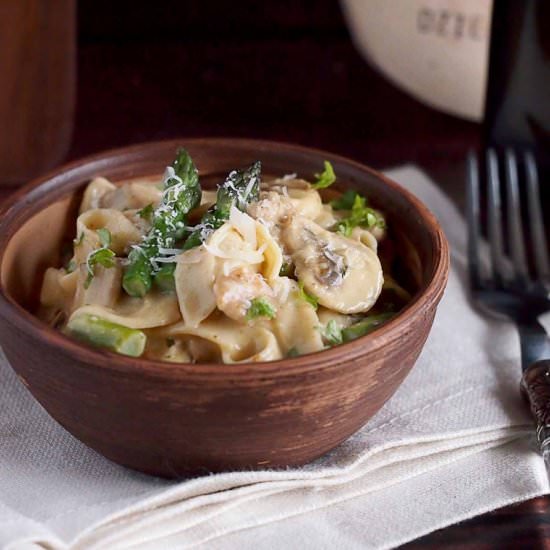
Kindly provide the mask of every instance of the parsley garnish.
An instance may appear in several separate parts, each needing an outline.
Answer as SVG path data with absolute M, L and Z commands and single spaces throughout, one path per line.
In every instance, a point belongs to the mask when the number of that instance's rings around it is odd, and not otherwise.
M 330 162 L 325 160 L 324 163 L 324 171 L 319 174 L 315 174 L 316 182 L 312 184 L 312 189 L 323 189 L 328 187 L 335 182 L 336 178 L 333 168 Z
M 94 276 L 95 265 L 100 265 L 106 268 L 111 268 L 115 265 L 114 261 L 115 253 L 111 250 L 107 248 L 99 248 L 91 253 L 88 257 L 86 264 L 88 274 L 84 284 L 84 288 L 88 288 Z
M 338 345 L 343 343 L 342 330 L 334 319 L 332 319 L 323 327 L 321 327 L 321 334 L 324 340 L 327 344 L 331 346 Z
M 345 236 L 350 236 L 352 231 L 355 227 L 371 228 L 375 226 L 381 228 L 385 228 L 385 220 L 380 214 L 373 209 L 367 206 L 366 198 L 356 194 L 351 209 L 350 215 L 337 222 L 334 229 Z
M 335 210 L 351 210 L 353 206 L 355 199 L 358 194 L 355 190 L 346 190 L 339 198 L 334 200 L 329 203 Z
M 69 274 L 75 271 L 76 267 L 76 263 L 74 259 L 71 259 L 67 264 L 65 269 L 66 269 L 67 274 Z
M 305 301 L 309 304 L 316 310 L 317 310 L 318 306 L 318 299 L 314 296 L 307 293 L 304 288 L 304 284 L 302 281 L 298 281 L 299 291 L 299 297 Z
M 246 314 L 246 320 L 252 320 L 256 318 L 261 317 L 269 319 L 273 319 L 276 315 L 276 311 L 272 304 L 265 298 L 261 297 L 252 299 L 249 307 Z
M 154 210 L 152 202 L 141 209 L 137 212 L 140 218 L 149 221 L 151 220 Z
M 109 230 L 105 228 L 101 228 L 97 230 L 97 232 L 102 248 L 109 248 L 111 244 L 112 240 L 112 238 L 111 234 Z

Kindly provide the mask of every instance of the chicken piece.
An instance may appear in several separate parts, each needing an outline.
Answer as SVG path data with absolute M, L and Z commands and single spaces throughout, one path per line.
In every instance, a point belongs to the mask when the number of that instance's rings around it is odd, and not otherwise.
M 271 232 L 271 227 L 277 227 L 288 222 L 290 218 L 294 215 L 295 210 L 289 198 L 274 191 L 261 191 L 259 200 L 253 203 L 248 206 L 247 212 L 252 218 L 256 219 L 266 225 Z
M 273 191 L 261 191 L 259 200 L 249 206 L 247 211 L 250 216 L 264 225 L 281 250 L 283 263 L 286 267 L 291 265 L 290 252 L 286 249 L 284 241 L 281 238 L 281 232 L 284 226 L 291 222 L 296 212 L 290 198 Z
M 217 277 L 213 287 L 217 308 L 223 312 L 229 317 L 237 321 L 242 321 L 246 319 L 247 312 L 253 299 L 261 297 L 267 297 L 268 299 L 273 297 L 273 291 L 261 274 L 254 272 L 248 268 L 244 267 L 240 267 L 233 270 L 227 275 L 221 274 Z

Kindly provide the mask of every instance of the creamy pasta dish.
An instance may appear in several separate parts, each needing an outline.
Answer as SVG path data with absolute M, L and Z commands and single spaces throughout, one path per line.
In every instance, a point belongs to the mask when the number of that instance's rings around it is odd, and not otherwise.
M 87 344 L 131 356 L 178 363 L 270 361 L 319 351 L 363 336 L 393 316 L 409 299 L 407 291 L 397 284 L 389 271 L 391 263 L 378 254 L 388 237 L 383 213 L 370 207 L 366 197 L 350 190 L 325 203 L 321 197 L 337 177 L 329 161 L 311 183 L 293 173 L 276 179 L 262 178 L 260 161 L 244 168 L 232 170 L 215 190 L 202 189 L 197 168 L 187 152 L 181 149 L 162 177 L 134 180 L 117 186 L 101 176 L 91 180 L 83 194 L 73 240 L 62 267 L 46 269 L 41 290 L 39 316 L 54 327 Z

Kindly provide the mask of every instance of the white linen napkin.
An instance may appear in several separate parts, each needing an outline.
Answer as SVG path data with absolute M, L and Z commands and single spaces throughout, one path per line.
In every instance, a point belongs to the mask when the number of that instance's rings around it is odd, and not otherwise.
M 519 394 L 519 345 L 513 326 L 483 319 L 468 306 L 465 284 L 465 226 L 453 205 L 424 174 L 412 166 L 389 171 L 389 175 L 420 197 L 441 221 L 452 247 L 452 269 L 447 290 L 421 357 L 397 393 L 366 426 L 329 454 L 303 467 L 277 471 L 239 472 L 212 475 L 181 482 L 162 480 L 119 467 L 84 446 L 57 425 L 31 397 L 2 357 L 0 361 L 0 547 L 7 549 L 49 548 L 53 549 L 186 548 L 214 549 L 341 548 L 390 548 L 445 526 L 502 506 L 549 492 L 544 466 L 532 443 L 532 423 Z

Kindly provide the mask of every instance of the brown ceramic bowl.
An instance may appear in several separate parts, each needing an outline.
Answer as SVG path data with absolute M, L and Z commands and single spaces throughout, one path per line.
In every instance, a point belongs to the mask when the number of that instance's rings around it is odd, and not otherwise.
M 447 280 L 449 262 L 447 242 L 435 218 L 416 198 L 389 179 L 361 164 L 324 152 L 292 145 L 240 139 L 196 139 L 150 143 L 107 152 L 70 164 L 34 182 L 16 194 L 3 208 L 0 221 L 0 343 L 18 376 L 49 414 L 79 440 L 117 463 L 152 474 L 173 477 L 193 472 L 251 468 L 279 467 L 306 463 L 335 447 L 367 422 L 395 392 L 419 355 L 429 331 Z M 309 176 L 320 169 L 325 158 L 333 163 L 341 189 L 352 187 L 372 197 L 382 207 L 404 250 L 402 257 L 407 271 L 415 275 L 417 289 L 410 304 L 388 323 L 364 338 L 322 352 L 268 363 L 236 364 L 171 364 L 131 358 L 87 347 L 47 326 L 33 315 L 44 269 L 58 261 L 62 241 L 72 234 L 79 193 L 91 178 L 100 174 L 115 181 L 159 173 L 172 161 L 177 146 L 187 147 L 204 177 L 223 174 L 232 168 L 261 159 L 265 173 L 277 175 L 293 172 Z

